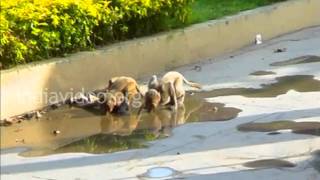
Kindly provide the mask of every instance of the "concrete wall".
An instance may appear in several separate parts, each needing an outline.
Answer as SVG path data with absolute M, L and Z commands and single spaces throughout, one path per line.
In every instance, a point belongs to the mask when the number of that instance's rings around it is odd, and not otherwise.
M 119 43 L 91 52 L 83 52 L 77 53 L 66 58 L 58 58 L 38 63 L 21 66 L 8 70 L 1 71 L 1 119 L 10 116 L 43 107 L 47 103 L 42 99 L 46 99 L 46 93 L 55 92 L 59 92 L 63 93 L 71 91 L 75 92 L 83 88 L 87 91 L 103 87 L 111 76 L 125 75 L 139 77 L 201 60 L 202 59 L 219 55 L 239 48 L 254 42 L 254 38 L 257 33 L 262 34 L 264 40 L 269 39 L 282 34 L 308 27 L 320 25 L 320 0 L 290 0 L 290 1 L 241 13 L 237 15 L 203 23 L 194 25 L 187 28 L 140 39 Z

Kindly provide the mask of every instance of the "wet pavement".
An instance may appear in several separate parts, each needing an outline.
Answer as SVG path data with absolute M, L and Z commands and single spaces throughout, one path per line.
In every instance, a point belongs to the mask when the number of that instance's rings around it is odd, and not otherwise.
M 189 79 L 204 85 L 204 89 L 200 91 L 190 90 L 185 100 L 185 106 L 174 113 L 166 109 L 161 109 L 151 114 L 144 113 L 140 117 L 134 112 L 127 116 L 106 116 L 93 109 L 87 109 L 63 105 L 47 112 L 39 118 L 33 117 L 27 120 L 7 126 L 1 126 L 1 178 L 9 179 L 146 179 L 155 177 L 164 179 L 171 178 L 194 179 L 247 179 L 304 179 L 315 180 L 320 179 L 319 167 L 320 133 L 320 26 L 280 37 L 260 45 L 254 45 L 218 58 L 205 60 L 200 63 L 176 69 Z M 282 53 L 275 53 L 274 49 L 285 49 Z M 140 82 L 145 83 L 146 79 L 142 78 Z

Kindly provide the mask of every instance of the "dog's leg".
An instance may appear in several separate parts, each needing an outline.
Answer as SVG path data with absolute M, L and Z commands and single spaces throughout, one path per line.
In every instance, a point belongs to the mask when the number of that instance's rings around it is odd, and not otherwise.
M 178 103 L 178 106 L 183 106 L 184 104 L 185 95 L 184 94 L 177 99 Z
M 174 86 L 173 83 L 170 82 L 169 85 L 169 93 L 170 101 L 170 105 L 172 105 L 173 109 L 176 111 L 178 109 L 178 105 L 177 100 L 176 91 Z

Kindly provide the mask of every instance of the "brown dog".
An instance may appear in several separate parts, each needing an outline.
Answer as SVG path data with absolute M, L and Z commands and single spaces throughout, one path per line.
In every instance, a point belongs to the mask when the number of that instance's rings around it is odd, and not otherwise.
M 161 80 L 158 80 L 156 75 L 152 76 L 148 84 L 148 89 L 149 89 L 145 96 L 145 108 L 149 111 L 150 111 L 155 108 L 159 105 L 171 105 L 176 110 L 178 106 L 184 105 L 183 104 L 185 96 L 185 90 L 183 86 L 184 82 L 185 83 L 190 86 L 196 88 L 201 89 L 201 85 L 196 83 L 190 82 L 181 74 L 178 72 L 172 71 L 167 73 L 163 76 Z
M 151 89 L 147 91 L 145 95 L 145 103 L 144 108 L 149 112 L 153 110 L 157 107 L 161 100 L 161 96 L 159 92 L 155 89 Z
M 119 112 L 124 110 L 128 110 L 129 105 L 136 94 L 138 94 L 142 95 L 138 85 L 136 81 L 132 78 L 130 77 L 122 76 L 120 77 L 115 77 L 109 80 L 109 83 L 107 88 L 106 89 L 105 101 L 106 107 L 107 112 L 119 113 Z

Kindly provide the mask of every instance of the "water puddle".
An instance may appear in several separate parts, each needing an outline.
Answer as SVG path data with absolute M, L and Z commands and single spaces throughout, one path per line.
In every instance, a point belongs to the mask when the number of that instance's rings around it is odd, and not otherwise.
M 308 56 L 303 56 L 287 60 L 273 63 L 269 64 L 272 66 L 284 66 L 300 64 L 313 63 L 320 62 L 320 58 L 319 56 L 307 55 Z
M 297 166 L 293 163 L 285 160 L 277 159 L 263 159 L 265 160 L 260 160 L 252 161 L 242 164 L 246 167 L 255 168 L 291 168 Z
M 210 91 L 204 92 L 200 92 L 200 96 L 205 98 L 221 96 L 238 95 L 239 95 L 247 97 L 275 97 L 279 95 L 287 93 L 290 90 L 294 90 L 300 92 L 305 92 L 320 91 L 320 81 L 314 79 L 314 76 L 310 75 L 296 75 L 294 76 L 288 76 L 280 77 L 276 78 L 277 82 L 276 83 L 268 84 L 263 84 L 262 83 L 261 88 L 257 89 L 253 88 L 227 88 L 217 89 Z
M 51 148 L 44 148 L 40 147 L 31 149 L 27 151 L 20 153 L 21 156 L 29 157 L 36 156 L 40 156 L 53 154 L 64 153 L 71 153 L 82 152 L 98 154 L 101 153 L 108 153 L 126 150 L 131 149 L 135 149 L 147 147 L 145 144 L 146 141 L 152 141 L 158 138 L 151 133 L 142 131 L 134 131 L 131 135 L 124 136 L 113 134 L 98 134 L 83 138 L 78 140 L 72 141 L 68 144 L 55 148 L 57 149 Z
M 277 73 L 270 71 L 256 71 L 252 73 L 250 73 L 250 75 L 257 76 L 258 76 L 273 75 Z
M 238 130 L 244 132 L 270 132 L 282 130 L 290 130 L 294 133 L 299 134 L 305 134 L 309 135 L 320 136 L 320 122 L 304 122 L 284 121 L 272 121 L 274 122 L 258 123 L 253 123 L 255 122 L 242 124 L 237 127 Z
M 206 103 L 203 103 L 200 109 L 195 112 L 197 113 L 192 114 L 190 119 L 194 119 L 201 122 L 206 121 L 224 121 L 234 119 L 241 111 L 241 110 L 236 108 L 230 107 L 225 107 L 225 105 L 221 103 L 210 103 L 204 102 Z
M 138 176 L 139 178 L 144 179 L 148 179 L 153 178 L 157 179 L 162 178 L 171 178 L 176 175 L 180 173 L 174 169 L 173 169 L 169 167 L 153 167 L 155 168 L 148 169 L 146 173 L 143 174 Z
M 167 137 L 171 135 L 172 129 L 180 125 L 191 122 L 208 121 L 225 121 L 235 118 L 241 110 L 230 107 L 226 107 L 220 103 L 209 103 L 205 101 L 197 95 L 187 95 L 184 107 L 180 107 L 176 113 L 166 109 L 159 109 L 153 113 L 143 113 L 138 117 L 136 108 L 128 115 L 124 116 L 102 115 L 99 110 L 87 108 L 71 107 L 67 105 L 63 105 L 54 110 L 50 110 L 39 119 L 34 118 L 17 123 L 10 126 L 1 127 L 1 148 L 27 147 L 30 149 L 20 154 L 21 156 L 40 156 L 59 153 L 74 152 L 101 153 L 105 153 L 146 147 L 147 142 Z
M 312 167 L 320 173 L 320 150 L 317 150 L 312 153 L 313 157 L 311 158 L 313 158 L 311 162 Z

